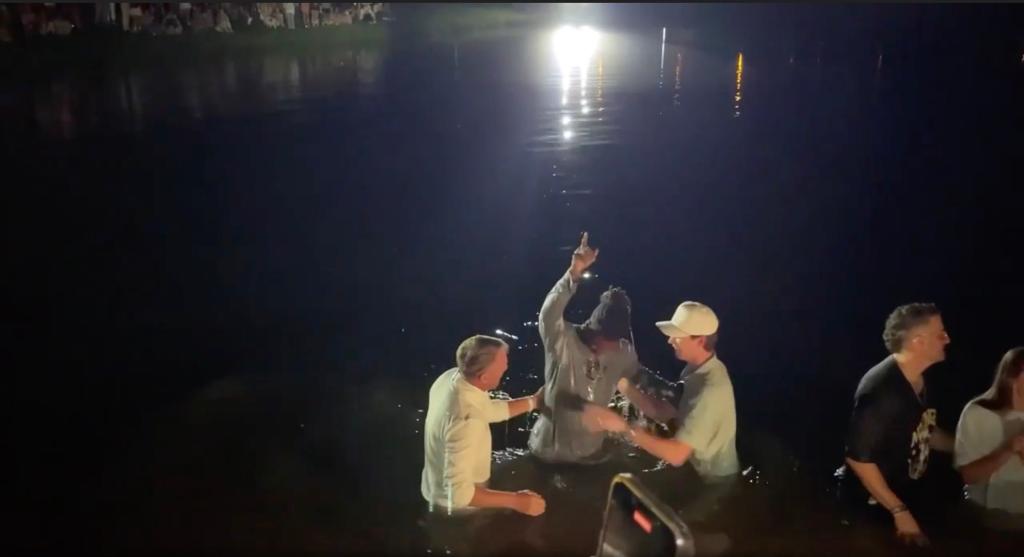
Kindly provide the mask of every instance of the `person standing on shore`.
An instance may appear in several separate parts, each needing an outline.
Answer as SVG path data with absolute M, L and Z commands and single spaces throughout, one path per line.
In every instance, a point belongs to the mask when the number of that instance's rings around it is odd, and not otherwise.
M 291 30 L 295 30 L 295 3 L 287 2 L 282 4 L 285 16 L 287 29 Z

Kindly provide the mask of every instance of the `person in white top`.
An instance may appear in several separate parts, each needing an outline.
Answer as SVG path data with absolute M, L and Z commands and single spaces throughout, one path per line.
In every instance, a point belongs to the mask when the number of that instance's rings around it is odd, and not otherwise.
M 295 30 L 295 3 L 287 2 L 282 4 L 285 16 L 287 28 L 291 30 Z
M 537 408 L 540 393 L 512 400 L 492 400 L 487 393 L 498 386 L 508 366 L 508 345 L 500 339 L 477 334 L 462 342 L 456 352 L 456 367 L 441 374 L 431 387 L 424 431 L 424 466 L 421 479 L 421 492 L 432 512 L 441 511 L 450 515 L 456 509 L 493 507 L 510 509 L 532 516 L 541 515 L 545 509 L 545 501 L 540 495 L 528 490 L 513 492 L 493 490 L 487 487 L 491 465 L 491 440 L 490 423 L 503 421 Z
M 983 394 L 969 402 L 963 410 L 956 431 L 954 451 L 954 463 L 966 485 L 966 492 L 970 500 L 983 507 L 1024 514 L 1024 347 L 1017 347 L 1007 352 L 998 365 L 992 387 Z
M 725 366 L 717 357 L 715 350 L 719 322 L 715 314 L 708 306 L 697 302 L 687 301 L 678 306 L 671 320 L 656 323 L 673 347 L 677 359 L 687 362 L 680 379 L 684 386 L 683 396 L 676 407 L 664 400 L 649 395 L 624 378 L 617 385 L 618 389 L 645 414 L 662 423 L 676 417 L 679 426 L 673 438 L 662 438 L 648 433 L 645 429 L 628 424 L 620 414 L 596 405 L 587 406 L 585 420 L 591 427 L 612 432 L 625 432 L 640 448 L 678 468 L 689 461 L 701 477 L 707 480 L 731 479 L 740 471 L 735 442 L 737 424 L 733 388 Z

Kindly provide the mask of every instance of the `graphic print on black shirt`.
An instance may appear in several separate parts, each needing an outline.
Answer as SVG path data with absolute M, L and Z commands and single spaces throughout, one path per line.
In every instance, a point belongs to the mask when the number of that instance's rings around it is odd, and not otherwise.
M 902 373 L 893 357 L 889 356 L 866 373 L 861 380 L 854 398 L 854 406 L 846 442 L 846 456 L 858 462 L 869 462 L 877 465 L 890 488 L 899 493 L 901 488 L 922 477 L 926 471 L 930 452 L 929 442 L 936 423 L 936 410 L 927 406 L 926 397 L 927 389 L 923 389 L 919 397 Z
M 911 479 L 918 479 L 922 477 L 927 469 L 928 459 L 930 452 L 930 438 L 936 426 L 936 410 L 933 408 L 928 408 L 922 415 L 918 426 L 913 432 L 908 462 L 908 474 Z

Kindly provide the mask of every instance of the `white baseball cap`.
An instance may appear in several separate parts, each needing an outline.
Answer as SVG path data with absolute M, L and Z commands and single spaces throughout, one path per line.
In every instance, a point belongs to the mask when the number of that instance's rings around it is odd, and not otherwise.
M 692 301 L 685 301 L 677 307 L 670 321 L 660 321 L 655 324 L 666 336 L 672 337 L 695 336 L 702 336 L 714 334 L 718 330 L 719 322 L 714 312 L 707 306 L 701 303 Z

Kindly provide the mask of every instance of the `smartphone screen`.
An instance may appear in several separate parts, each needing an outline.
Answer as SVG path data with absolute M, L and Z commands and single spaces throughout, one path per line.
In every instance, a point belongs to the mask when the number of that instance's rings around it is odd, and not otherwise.
M 685 544 L 685 540 L 680 540 L 678 546 L 675 535 L 670 528 L 635 495 L 624 482 L 614 482 L 596 557 L 673 557 L 677 555 L 677 548 Z

